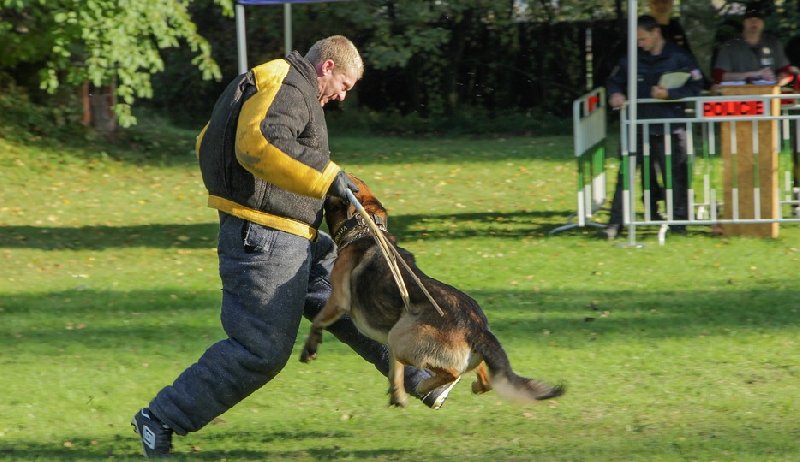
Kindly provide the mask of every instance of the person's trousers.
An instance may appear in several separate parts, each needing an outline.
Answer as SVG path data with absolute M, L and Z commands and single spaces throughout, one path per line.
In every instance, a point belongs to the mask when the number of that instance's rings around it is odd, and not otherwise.
M 222 284 L 221 322 L 227 337 L 208 348 L 198 361 L 189 367 L 170 386 L 164 387 L 148 405 L 154 415 L 180 435 L 198 430 L 271 380 L 285 365 L 292 353 L 302 315 L 312 319 L 324 305 L 331 291 L 328 277 L 335 258 L 334 246 L 329 236 L 321 233 L 315 242 L 283 232 L 251 223 L 221 212 L 218 250 L 220 275 Z M 327 329 L 384 374 L 388 374 L 388 354 L 385 346 L 361 334 L 349 318 L 342 318 Z M 406 379 L 409 387 L 413 387 L 429 375 L 426 371 L 406 368 Z
M 686 219 L 688 215 L 688 178 L 685 129 L 674 129 L 671 135 L 673 210 L 673 218 L 678 219 Z M 651 134 L 649 138 L 650 152 L 649 173 L 650 177 L 650 214 L 653 219 L 658 219 L 658 200 L 665 200 L 667 181 L 665 134 Z M 621 164 L 612 202 L 609 224 L 621 225 L 623 221 L 623 209 L 624 177 Z M 641 131 L 637 138 L 636 166 L 640 169 L 644 167 L 644 147 Z M 641 174 L 642 193 L 645 189 L 645 177 Z M 659 172 L 661 181 L 659 185 Z M 636 172 L 630 172 L 631 176 Z

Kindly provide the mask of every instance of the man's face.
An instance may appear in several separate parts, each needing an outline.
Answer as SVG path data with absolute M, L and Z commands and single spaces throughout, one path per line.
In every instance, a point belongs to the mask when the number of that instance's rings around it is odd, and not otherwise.
M 759 34 L 763 31 L 764 25 L 764 20 L 758 17 L 749 17 L 744 19 L 743 24 L 743 29 L 745 33 L 754 34 Z
M 659 32 L 655 29 L 651 31 L 647 31 L 641 28 L 637 28 L 637 45 L 645 51 L 648 52 L 653 52 L 655 49 L 658 42 Z
M 671 12 L 673 5 L 673 0 L 650 0 L 650 8 L 653 15 L 659 16 L 663 15 L 667 15 Z
M 335 63 L 331 60 L 327 60 L 317 66 L 317 77 L 319 89 L 319 102 L 323 107 L 330 101 L 335 100 L 342 101 L 346 98 L 346 93 L 352 89 L 357 81 L 358 77 L 355 71 L 346 72 L 336 68 Z

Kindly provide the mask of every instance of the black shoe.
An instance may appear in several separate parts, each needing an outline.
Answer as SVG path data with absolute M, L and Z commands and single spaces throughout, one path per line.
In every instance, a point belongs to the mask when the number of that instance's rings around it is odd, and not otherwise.
M 460 377 L 454 381 L 436 388 L 432 390 L 422 398 L 422 402 L 430 408 L 436 410 L 441 408 L 448 397 L 449 393 L 456 384 L 460 381 Z
M 170 454 L 172 447 L 172 442 L 173 430 L 162 423 L 151 413 L 149 409 L 144 408 L 135 414 L 131 421 L 131 424 L 136 432 L 140 437 L 143 449 L 143 453 L 145 457 L 165 457 Z
M 603 229 L 598 232 L 598 235 L 610 241 L 616 239 L 620 235 L 621 231 L 621 225 L 617 224 L 609 224 Z
M 686 234 L 687 230 L 685 225 L 670 225 L 669 228 L 670 232 L 676 234 Z

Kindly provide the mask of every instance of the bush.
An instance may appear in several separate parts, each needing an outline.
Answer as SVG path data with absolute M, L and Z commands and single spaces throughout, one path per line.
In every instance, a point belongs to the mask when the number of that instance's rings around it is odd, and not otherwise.
M 29 94 L 26 89 L 17 85 L 12 81 L 0 78 L 0 112 L 0 134 L 6 138 L 21 139 L 28 137 L 60 137 L 82 136 L 86 134 L 86 129 L 80 124 L 81 116 L 81 106 L 77 96 L 66 93 L 55 95 L 45 106 L 32 102 Z

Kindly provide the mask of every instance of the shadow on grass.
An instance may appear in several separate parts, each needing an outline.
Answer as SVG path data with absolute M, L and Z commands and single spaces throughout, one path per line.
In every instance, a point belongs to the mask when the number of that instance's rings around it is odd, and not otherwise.
M 216 247 L 216 239 L 218 226 L 214 223 L 201 224 L 166 224 L 119 226 L 108 226 L 102 225 L 74 227 L 54 227 L 21 225 L 0 227 L 0 248 L 29 248 L 47 250 L 69 250 L 143 247 L 156 248 L 203 248 Z
M 669 290 L 641 292 L 627 291 L 473 291 L 469 294 L 481 303 L 493 329 L 504 342 L 548 343 L 555 341 L 565 347 L 583 348 L 588 342 L 614 341 L 631 337 L 639 339 L 689 338 L 796 329 L 800 324 L 796 303 L 800 296 L 800 289 L 737 290 L 735 285 L 718 290 L 683 292 Z M 49 354 L 64 348 L 115 349 L 145 343 L 150 340 L 179 345 L 183 342 L 208 344 L 221 335 L 218 320 L 219 292 L 211 290 L 183 294 L 179 291 L 139 291 L 121 292 L 97 290 L 61 291 L 28 295 L 0 296 L 0 307 L 5 323 L 0 329 L 0 347 L 5 351 L 39 352 Z
M 76 227 L 61 227 L 20 225 L 0 226 L 0 248 L 27 248 L 47 250 L 68 250 L 147 247 L 152 248 L 204 248 L 215 247 L 218 227 L 216 223 L 196 224 L 165 224 L 118 226 L 97 225 Z M 419 239 L 449 239 L 488 236 L 501 238 L 542 237 L 566 221 L 569 211 L 519 211 L 499 213 L 420 214 L 390 216 L 390 230 L 401 242 Z
M 522 443 L 529 451 L 526 455 L 508 453 L 509 448 L 519 451 L 520 443 L 484 435 L 483 448 L 465 455 L 463 449 L 454 451 L 462 460 L 501 460 L 518 461 L 541 460 L 712 460 L 732 460 L 730 455 L 736 455 L 738 460 L 796 460 L 797 446 L 786 433 L 793 423 L 783 414 L 773 421 L 757 420 L 746 425 L 736 422 L 694 422 L 689 429 L 678 429 L 666 422 L 639 416 L 634 410 L 624 423 L 629 429 L 625 435 L 612 431 L 603 438 L 584 437 L 577 441 L 572 434 L 538 443 Z M 199 443 L 190 447 L 188 442 L 177 439 L 176 449 L 169 460 L 354 460 L 413 461 L 440 458 L 448 449 L 433 450 L 423 447 L 413 449 L 346 449 L 340 446 L 360 446 L 360 429 L 349 432 L 302 431 L 292 432 L 270 432 L 266 429 L 261 432 L 202 432 L 191 437 Z M 132 434 L 128 436 L 116 435 L 107 442 L 78 438 L 70 439 L 71 447 L 66 448 L 60 443 L 17 441 L 13 447 L 0 447 L 0 459 L 9 460 L 142 460 L 139 448 Z M 295 441 L 305 446 L 299 450 L 274 450 L 268 445 L 275 441 Z M 466 437 L 457 427 L 446 435 L 448 443 L 456 445 Z M 387 433 L 387 438 L 407 438 L 422 430 L 413 429 L 402 435 Z M 554 456 L 563 444 L 574 445 L 564 457 Z M 233 448 L 228 450 L 202 450 L 209 446 Z
M 341 448 L 337 442 L 355 437 L 352 433 L 338 431 L 324 432 L 308 431 L 286 432 L 265 432 L 222 432 L 206 433 L 196 439 L 201 441 L 200 446 L 207 446 L 236 448 L 244 445 L 252 448 L 243 449 L 215 450 L 205 451 L 200 447 L 186 447 L 180 442 L 171 460 L 269 460 L 276 458 L 283 460 L 297 460 L 306 459 L 310 456 L 315 460 L 334 460 L 347 459 L 362 460 L 378 458 L 382 460 L 399 460 L 410 451 L 399 449 L 349 450 Z M 106 459 L 110 457 L 132 457 L 141 458 L 139 447 L 134 447 L 135 439 L 132 432 L 130 438 L 118 436 L 107 444 L 83 438 L 73 438 L 69 440 L 70 448 L 66 449 L 57 445 L 27 442 L 20 442 L 12 448 L 0 448 L 0 458 L 12 460 L 85 460 Z M 271 450 L 269 444 L 278 441 L 284 442 L 293 440 L 298 441 L 308 440 L 307 449 L 292 451 Z M 320 447 L 321 442 L 328 442 L 331 447 Z M 251 447 L 263 445 L 261 449 Z M 130 447 L 129 455 L 124 453 Z
M 449 214 L 426 214 L 390 215 L 389 224 L 389 229 L 400 241 L 422 239 L 449 239 L 488 236 L 502 238 L 543 237 L 566 221 L 570 211 L 517 211 L 513 212 L 485 213 L 472 212 Z

